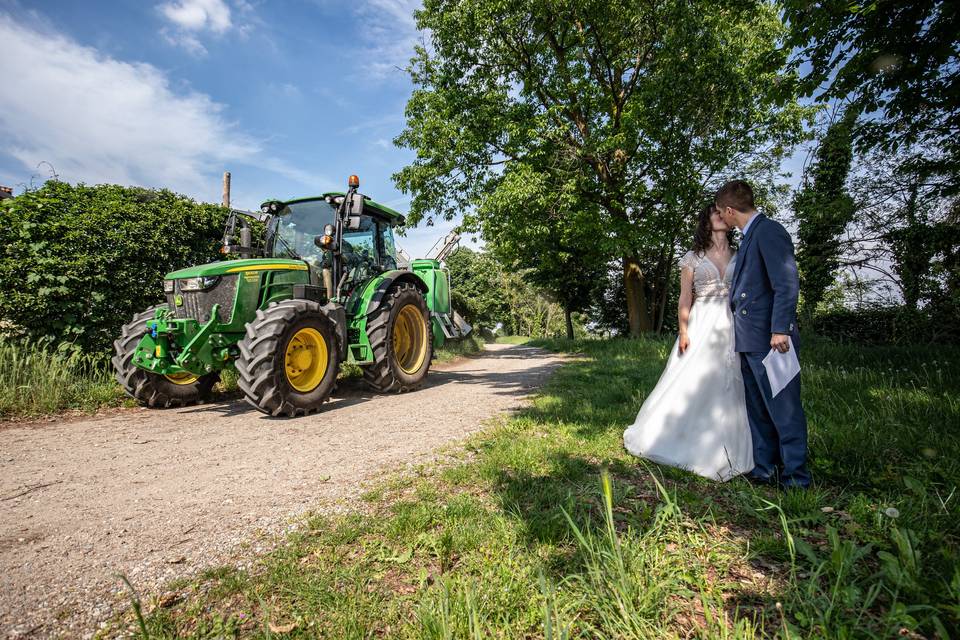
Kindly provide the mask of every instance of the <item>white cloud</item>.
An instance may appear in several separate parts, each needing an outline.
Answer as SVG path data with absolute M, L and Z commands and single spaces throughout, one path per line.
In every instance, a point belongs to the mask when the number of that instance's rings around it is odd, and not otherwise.
M 79 44 L 59 33 L 36 30 L 0 13 L 0 38 L 5 52 L 0 57 L 0 75 L 5 81 L 0 96 L 0 152 L 18 160 L 32 172 L 41 161 L 50 161 L 65 181 L 104 182 L 168 187 L 210 200 L 217 200 L 217 174 L 229 164 L 254 161 L 262 146 L 260 141 L 238 130 L 224 115 L 224 106 L 199 92 L 174 92 L 166 75 L 151 64 L 122 62 Z
M 200 31 L 209 30 L 219 34 L 225 33 L 232 26 L 230 7 L 222 0 L 180 0 L 176 2 L 168 2 L 158 6 L 159 11 L 169 20 L 180 28 L 189 31 Z
M 172 32 L 166 29 L 162 29 L 160 33 L 165 40 L 170 44 L 182 48 L 195 57 L 201 57 L 206 55 L 208 51 L 197 36 L 184 32 Z
M 423 35 L 417 30 L 413 12 L 422 7 L 422 0 L 365 0 L 359 4 L 356 10 L 364 30 L 364 36 L 367 41 L 367 52 L 366 66 L 369 73 L 381 78 L 392 74 L 401 74 L 400 70 L 405 69 L 414 53 L 414 48 Z
M 201 40 L 201 36 L 207 33 L 222 36 L 233 28 L 233 23 L 230 6 L 223 0 L 176 0 L 158 5 L 157 9 L 162 16 L 171 23 L 171 27 L 164 27 L 160 33 L 171 44 L 182 47 L 192 55 L 201 56 L 206 54 L 207 50 Z M 239 7 L 242 13 L 251 10 L 249 4 L 240 0 Z M 241 35 L 246 32 L 241 29 Z

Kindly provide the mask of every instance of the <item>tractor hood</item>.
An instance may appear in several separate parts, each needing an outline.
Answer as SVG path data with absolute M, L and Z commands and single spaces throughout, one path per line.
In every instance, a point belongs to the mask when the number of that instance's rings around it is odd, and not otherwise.
M 259 258 L 255 259 L 242 259 L 216 262 L 190 267 L 169 273 L 165 277 L 165 279 L 181 279 L 208 276 L 215 276 L 241 272 L 275 270 L 284 270 L 305 271 L 309 268 L 305 262 L 297 260 L 274 258 Z

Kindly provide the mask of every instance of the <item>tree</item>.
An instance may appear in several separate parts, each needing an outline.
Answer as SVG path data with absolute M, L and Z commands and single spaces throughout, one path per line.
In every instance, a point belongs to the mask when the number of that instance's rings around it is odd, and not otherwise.
M 499 190 L 483 202 L 483 237 L 501 262 L 521 272 L 525 280 L 539 288 L 562 307 L 567 338 L 574 339 L 573 314 L 587 309 L 593 301 L 597 288 L 602 286 L 606 268 L 606 235 L 599 223 L 600 217 L 597 205 L 580 200 L 576 191 L 549 184 L 546 180 L 549 176 L 532 172 L 526 165 L 515 165 L 505 169 L 504 182 L 512 183 L 510 187 Z M 512 196 L 509 200 L 502 199 L 505 194 Z M 523 202 L 519 207 L 514 197 Z
M 907 148 L 894 156 L 881 151 L 872 152 L 862 158 L 854 179 L 850 181 L 858 213 L 843 243 L 845 250 L 842 264 L 880 274 L 885 281 L 895 286 L 908 310 L 917 311 L 925 304 L 934 303 L 945 312 L 955 304 L 946 302 L 955 299 L 956 257 L 960 248 L 960 226 L 957 219 L 958 199 L 945 197 L 944 181 L 951 178 L 943 175 L 931 175 L 922 151 Z
M 446 264 L 449 270 L 453 289 L 452 304 L 467 321 L 474 325 L 493 328 L 500 324 L 505 334 L 538 337 L 557 335 L 562 331 L 563 310 L 537 287 L 531 284 L 525 271 L 505 266 L 491 252 L 476 252 L 462 246 L 447 259 Z
M 494 327 L 509 314 L 508 305 L 500 291 L 501 267 L 488 253 L 479 253 L 465 247 L 460 247 L 446 259 L 446 265 L 450 273 L 452 305 L 470 325 Z
M 805 94 L 848 101 L 850 109 L 867 116 L 857 132 L 862 149 L 877 149 L 890 154 L 906 148 L 922 148 L 924 153 L 915 167 L 922 173 L 944 173 L 951 178 L 944 185 L 951 194 L 960 190 L 960 13 L 954 1 L 930 0 L 903 2 L 896 0 L 870 0 L 859 3 L 842 0 L 784 0 L 784 14 L 791 27 L 791 46 L 796 47 L 791 67 L 807 69 L 803 85 Z
M 804 185 L 794 198 L 794 214 L 799 223 L 798 231 L 799 239 L 797 255 L 804 313 L 810 320 L 828 288 L 833 284 L 841 253 L 840 236 L 855 216 L 854 202 L 845 189 L 852 162 L 852 131 L 857 117 L 855 111 L 849 111 L 829 126 L 818 147 L 815 161 L 804 178 Z
M 510 177 L 516 170 L 543 177 L 551 187 L 575 190 L 577 199 L 597 207 L 608 240 L 608 256 L 621 260 L 631 335 L 656 329 L 662 318 L 678 240 L 689 232 L 690 216 L 703 201 L 709 188 L 731 171 L 769 183 L 788 146 L 800 139 L 802 119 L 810 112 L 796 104 L 791 77 L 782 73 L 784 28 L 775 6 L 764 2 L 692 3 L 681 0 L 654 0 L 650 2 L 594 1 L 560 4 L 544 0 L 491 3 L 481 0 L 428 0 L 416 16 L 419 27 L 430 34 L 430 47 L 419 47 L 409 70 L 416 87 L 406 107 L 407 126 L 395 143 L 415 150 L 418 158 L 393 177 L 400 189 L 413 195 L 408 219 L 414 224 L 428 213 L 450 218 L 463 212 L 467 228 L 484 228 L 491 208 L 483 206 L 490 197 L 527 206 Z

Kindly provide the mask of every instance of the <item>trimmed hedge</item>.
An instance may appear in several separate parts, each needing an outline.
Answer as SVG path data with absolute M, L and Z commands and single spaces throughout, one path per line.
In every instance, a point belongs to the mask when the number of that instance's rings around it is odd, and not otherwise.
M 893 344 L 960 343 L 960 331 L 954 315 L 948 309 L 932 307 L 914 311 L 905 306 L 871 308 L 856 310 L 836 310 L 819 314 L 814 318 L 813 329 L 816 334 L 839 342 L 861 344 Z
M 110 185 L 89 186 L 50 181 L 40 189 L 0 202 L 0 317 L 4 331 L 61 345 L 67 343 L 91 353 L 106 355 L 115 336 L 132 315 L 162 300 L 162 278 L 168 271 L 216 260 L 227 210 L 217 205 L 201 204 L 169 191 Z

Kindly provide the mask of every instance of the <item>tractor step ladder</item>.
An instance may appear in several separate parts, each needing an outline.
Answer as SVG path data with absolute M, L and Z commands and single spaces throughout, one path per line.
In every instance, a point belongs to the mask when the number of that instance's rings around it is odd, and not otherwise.
M 472 326 L 468 323 L 454 310 L 453 313 L 453 321 L 455 325 L 456 325 L 460 332 L 461 336 L 465 336 L 469 334 L 472 330 Z
M 461 338 L 468 334 L 473 328 L 463 320 L 455 310 L 453 315 L 445 313 L 434 313 L 433 316 L 437 319 L 446 338 L 451 339 Z

